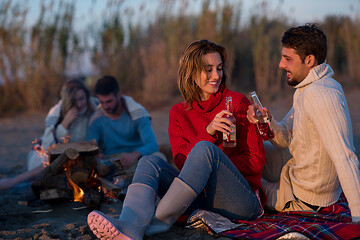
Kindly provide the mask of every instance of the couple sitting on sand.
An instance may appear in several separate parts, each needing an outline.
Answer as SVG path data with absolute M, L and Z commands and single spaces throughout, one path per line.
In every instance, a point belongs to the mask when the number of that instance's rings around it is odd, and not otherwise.
M 138 161 L 141 156 L 155 154 L 166 160 L 165 156 L 159 152 L 159 147 L 152 128 L 151 123 L 150 116 L 144 108 L 130 97 L 121 95 L 117 81 L 113 76 L 104 76 L 97 81 L 95 88 L 95 92 L 98 99 L 90 97 L 90 92 L 86 87 L 84 83 L 84 79 L 76 79 L 68 81 L 63 85 L 61 93 L 61 99 L 49 112 L 45 121 L 46 128 L 41 140 L 29 154 L 28 161 L 28 171 L 14 177 L 0 180 L 0 190 L 9 188 L 23 181 L 32 179 L 39 175 L 48 161 L 47 155 L 42 153 L 41 149 L 47 150 L 49 146 L 59 143 L 68 142 L 90 141 L 98 144 L 102 153 L 98 156 L 107 167 L 104 173 L 109 180 L 113 177 L 121 175 L 122 187 L 126 188 L 130 183 Z M 100 101 L 100 107 L 97 106 Z

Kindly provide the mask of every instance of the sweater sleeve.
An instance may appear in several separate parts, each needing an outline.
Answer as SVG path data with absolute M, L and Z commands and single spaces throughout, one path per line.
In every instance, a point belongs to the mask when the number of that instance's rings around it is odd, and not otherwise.
M 92 120 L 90 124 L 87 128 L 86 134 L 85 141 L 91 141 L 95 139 L 98 145 L 99 143 L 100 145 L 99 139 L 100 141 L 100 132 L 101 132 L 100 128 L 97 123 L 96 119 L 94 120 Z
M 291 142 L 292 137 L 293 121 L 294 114 L 294 110 L 292 107 L 290 110 L 281 122 L 277 122 L 273 117 L 270 124 L 271 129 L 274 133 L 274 138 L 270 140 L 272 144 L 279 148 L 288 148 Z
M 151 124 L 150 118 L 148 117 L 141 117 L 135 121 L 136 127 L 138 132 L 140 136 L 141 142 L 143 143 L 142 146 L 135 150 L 137 150 L 143 156 L 151 154 L 160 150 L 153 130 Z
M 180 123 L 180 117 L 181 113 L 175 105 L 170 111 L 169 116 L 169 126 L 168 131 L 174 162 L 178 169 L 182 169 L 187 157 L 191 150 L 198 142 L 203 140 L 208 141 L 214 143 L 218 139 L 217 135 L 213 136 L 207 133 L 205 126 L 202 131 L 199 131 L 199 133 L 195 138 L 191 139 L 186 136 L 186 132 L 190 130 L 186 129 L 183 129 L 183 127 L 187 128 L 192 126 L 186 126 L 185 122 Z
M 61 123 L 57 125 L 55 131 L 55 136 L 58 142 L 62 141 L 66 141 L 65 140 L 68 136 L 68 130 L 66 128 L 65 129 Z
M 59 102 L 50 109 L 46 117 L 45 122 L 45 128 L 53 127 L 57 122 L 60 116 L 61 107 L 62 101 L 60 100 Z
M 308 94 L 304 98 L 304 108 L 308 117 L 309 117 L 317 130 L 323 144 L 335 167 L 343 191 L 349 203 L 349 205 L 354 222 L 355 221 L 360 219 L 360 179 L 359 162 L 357 157 L 354 152 L 351 122 L 349 113 L 346 101 L 342 91 L 337 90 L 330 88 L 315 88 L 305 94 Z

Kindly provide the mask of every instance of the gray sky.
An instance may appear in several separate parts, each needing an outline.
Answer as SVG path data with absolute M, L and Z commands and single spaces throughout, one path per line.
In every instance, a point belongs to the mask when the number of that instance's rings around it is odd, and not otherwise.
M 294 21 L 295 23 L 302 24 L 312 22 L 318 22 L 324 19 L 325 16 L 332 15 L 345 15 L 353 17 L 360 17 L 360 0 L 228 0 L 229 2 L 242 4 L 241 24 L 247 23 L 246 22 L 254 11 L 261 12 L 261 3 L 266 2 L 268 12 L 267 16 L 275 15 L 280 13 L 288 17 L 290 23 Z M 76 0 L 76 27 L 81 29 L 87 24 L 97 18 L 100 19 L 106 7 L 107 0 Z M 133 9 L 138 10 L 142 5 L 144 10 L 141 14 L 134 12 L 130 14 L 134 21 L 139 21 L 138 19 L 145 19 L 158 9 L 167 1 L 172 1 L 170 0 L 124 0 L 122 4 L 122 9 Z M 41 0 L 30 0 L 31 5 L 29 23 L 36 20 L 39 12 L 39 8 Z M 189 8 L 196 12 L 200 5 L 200 0 L 188 0 L 189 4 L 194 5 Z

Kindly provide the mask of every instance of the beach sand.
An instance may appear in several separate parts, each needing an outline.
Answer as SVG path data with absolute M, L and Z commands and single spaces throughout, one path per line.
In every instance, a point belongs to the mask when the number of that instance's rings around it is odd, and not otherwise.
M 86 218 L 90 210 L 84 207 L 83 203 L 76 202 L 60 201 L 46 201 L 36 200 L 33 196 L 29 181 L 18 185 L 10 190 L 0 191 L 0 239 L 96 239 L 87 224 Z M 0 118 L 0 178 L 12 176 L 25 171 L 27 154 L 31 148 L 33 141 L 43 134 L 45 113 L 33 113 L 31 114 L 25 114 L 10 118 Z M 216 238 L 203 230 L 195 229 L 186 229 L 181 226 L 174 226 L 166 233 L 145 237 L 145 239 L 228 239 L 224 237 Z M 360 90 L 345 93 L 346 95 L 352 119 L 354 136 L 354 141 L 358 157 L 360 148 L 360 103 Z M 151 112 L 153 125 L 156 136 L 160 144 L 170 144 L 167 133 L 168 121 L 168 112 L 170 108 L 164 108 L 164 109 Z M 291 104 L 291 99 L 271 103 L 269 107 L 276 119 L 279 120 L 286 114 Z M 118 217 L 121 211 L 122 201 L 112 201 L 107 203 L 102 203 L 100 210 L 109 215 L 114 217 Z

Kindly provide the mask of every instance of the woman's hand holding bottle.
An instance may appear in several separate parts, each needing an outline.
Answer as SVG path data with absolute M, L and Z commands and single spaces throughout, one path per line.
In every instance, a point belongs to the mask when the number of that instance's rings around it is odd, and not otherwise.
M 231 116 L 233 115 L 230 111 L 226 110 L 222 110 L 222 111 L 215 115 L 215 116 L 211 123 L 206 127 L 206 131 L 211 135 L 215 135 L 217 131 L 221 132 L 224 134 L 230 133 L 232 131 L 231 126 L 235 124 L 228 118 L 224 117 L 225 116 Z

